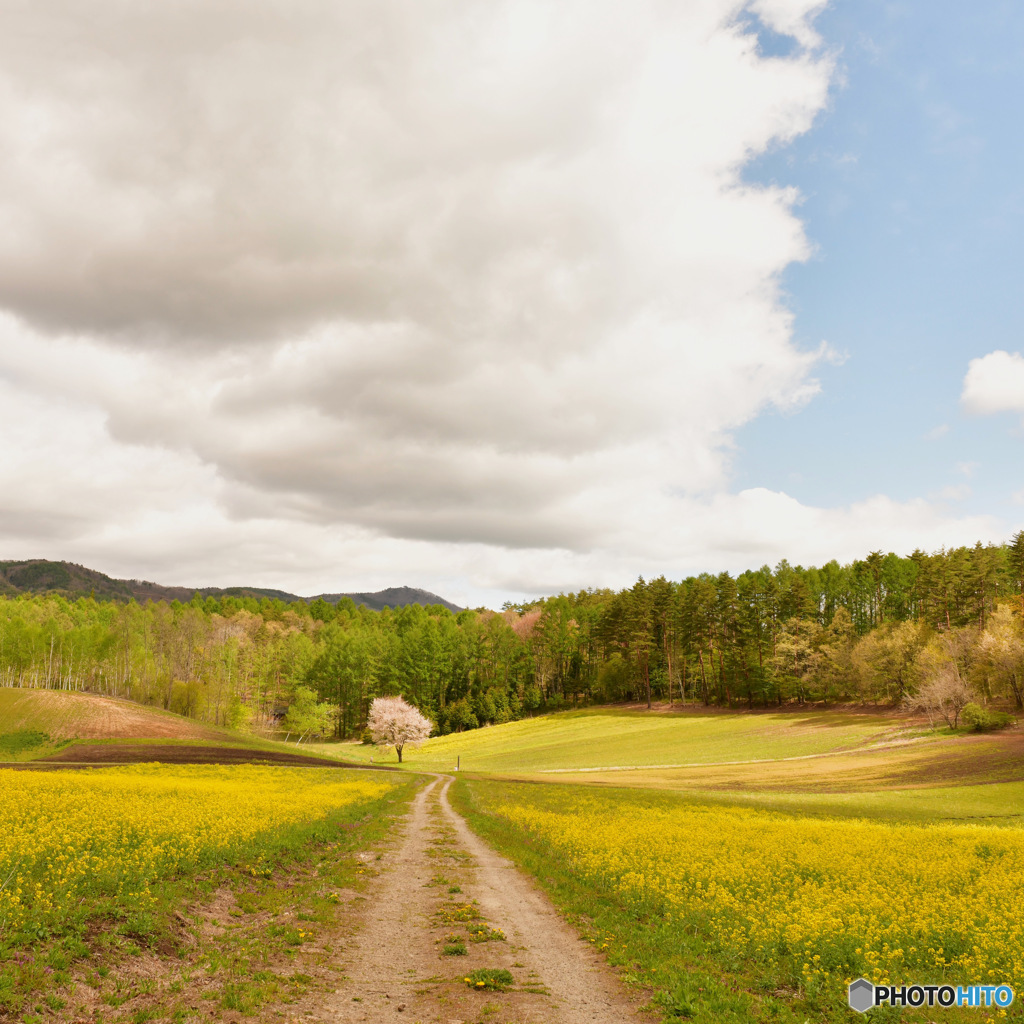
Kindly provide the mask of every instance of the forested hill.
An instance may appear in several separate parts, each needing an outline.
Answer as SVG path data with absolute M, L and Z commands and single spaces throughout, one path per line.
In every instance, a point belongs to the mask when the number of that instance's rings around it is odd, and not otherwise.
M 251 597 L 260 600 L 265 598 L 291 603 L 299 601 L 311 602 L 319 599 L 334 605 L 346 597 L 375 611 L 415 604 L 426 606 L 441 605 L 456 614 L 461 608 L 428 591 L 409 587 L 395 587 L 374 593 L 342 593 L 317 595 L 306 598 L 276 589 L 250 587 L 206 588 L 166 586 L 147 581 L 114 579 L 102 573 L 74 563 L 35 559 L 20 561 L 0 561 L 0 593 L 5 595 L 55 593 L 68 598 L 91 596 L 98 600 L 137 601 L 190 601 L 197 592 L 203 597 Z
M 394 609 L 417 604 L 424 606 L 439 605 L 454 613 L 461 611 L 460 607 L 439 596 L 420 589 L 402 586 L 389 588 L 375 593 L 322 594 L 319 598 L 333 605 L 345 598 L 349 598 L 358 606 L 363 605 L 371 610 L 381 611 L 386 607 Z
M 562 594 L 503 609 L 451 611 L 438 602 L 377 611 L 348 599 L 287 602 L 267 595 L 183 594 L 188 600 L 132 602 L 123 596 L 134 585 L 60 563 L 0 563 L 11 596 L 0 595 L 0 686 L 30 686 L 99 692 L 160 706 L 216 725 L 270 727 L 284 708 L 314 698 L 338 736 L 359 735 L 374 696 L 401 694 L 430 716 L 440 734 L 581 703 L 655 699 L 735 707 L 846 701 L 894 703 L 917 698 L 931 685 L 956 686 L 960 694 L 1024 711 L 1024 535 L 1022 530 L 1010 544 L 966 547 L 902 556 L 874 552 L 849 564 L 805 568 L 784 562 L 741 573 L 638 580 L 631 588 Z M 72 593 L 25 593 L 31 588 Z M 91 600 L 105 591 L 117 600 Z

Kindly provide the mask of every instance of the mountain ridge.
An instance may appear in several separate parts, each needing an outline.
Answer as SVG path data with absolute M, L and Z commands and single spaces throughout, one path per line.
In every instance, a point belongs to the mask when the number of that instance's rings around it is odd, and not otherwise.
M 170 600 L 189 601 L 197 593 L 204 597 L 224 597 L 228 596 L 278 599 L 286 602 L 323 600 L 334 605 L 346 598 L 377 612 L 387 606 L 395 608 L 413 604 L 440 605 L 455 613 L 464 609 L 431 592 L 407 586 L 391 587 L 378 592 L 348 593 L 327 593 L 304 597 L 277 589 L 239 586 L 235 587 L 191 587 L 168 586 L 137 579 L 117 579 L 76 563 L 38 559 L 0 561 L 0 595 L 15 596 L 20 594 L 55 593 L 74 598 L 92 595 L 99 599 L 125 601 Z

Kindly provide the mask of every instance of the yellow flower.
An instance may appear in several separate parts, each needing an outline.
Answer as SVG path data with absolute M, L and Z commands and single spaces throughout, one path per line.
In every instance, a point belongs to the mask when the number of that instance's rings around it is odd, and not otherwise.
M 638 794 L 613 794 L 559 786 L 531 787 L 503 784 L 500 799 L 479 790 L 481 808 L 537 839 L 576 874 L 598 890 L 615 892 L 624 906 L 659 915 L 669 927 L 708 929 L 723 949 L 770 964 L 793 963 L 809 978 L 839 994 L 843 977 L 865 976 L 875 980 L 945 975 L 965 984 L 1020 976 L 1024 931 L 1024 831 L 983 825 L 888 824 L 870 820 L 810 818 L 755 809 L 667 802 Z M 951 933 L 963 938 L 963 948 L 954 955 L 944 949 L 944 938 Z M 594 938 L 595 946 L 604 951 L 610 939 Z
M 113 895 L 142 909 L 155 903 L 150 886 L 159 879 L 192 872 L 212 863 L 230 860 L 255 840 L 295 823 L 320 820 L 336 810 L 379 797 L 394 786 L 391 782 L 357 772 L 272 768 L 253 766 L 220 767 L 142 765 L 72 774 L 0 770 L 0 879 L 14 875 L 0 891 L 0 926 L 16 931 L 27 922 L 57 921 L 89 894 Z

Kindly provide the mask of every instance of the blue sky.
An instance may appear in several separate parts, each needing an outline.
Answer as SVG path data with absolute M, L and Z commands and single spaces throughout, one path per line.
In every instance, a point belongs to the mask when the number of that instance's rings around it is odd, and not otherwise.
M 765 413 L 737 431 L 734 486 L 780 489 L 809 504 L 837 505 L 882 492 L 896 499 L 945 495 L 951 512 L 994 514 L 1015 529 L 1024 524 L 1024 507 L 1012 497 L 1024 487 L 1020 417 L 1009 412 L 981 417 L 961 410 L 960 396 L 969 361 L 998 349 L 1019 353 L 1024 343 L 1021 273 L 1024 258 L 1024 6 L 1015 3 L 893 2 L 834 0 L 814 22 L 827 47 L 837 52 L 840 72 L 829 103 L 809 133 L 755 161 L 747 168 L 746 180 L 798 186 L 804 199 L 797 210 L 816 252 L 806 263 L 791 265 L 784 274 L 798 344 L 811 350 L 825 339 L 846 361 L 818 367 L 823 392 L 796 414 Z

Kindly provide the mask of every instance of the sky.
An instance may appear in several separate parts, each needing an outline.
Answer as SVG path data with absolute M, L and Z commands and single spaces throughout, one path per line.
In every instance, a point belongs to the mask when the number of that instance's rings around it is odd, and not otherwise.
M 471 607 L 664 575 L 751 568 L 1008 539 L 1024 522 L 1024 364 L 1018 279 L 1024 236 L 1024 144 L 1016 131 L 1024 88 L 1024 13 L 1018 5 L 816 0 L 578 2 L 423 0 L 202 0 L 145 9 L 117 0 L 35 0 L 0 12 L 0 558 L 65 558 L 116 576 L 191 586 L 265 585 L 301 594 L 419 586 Z

